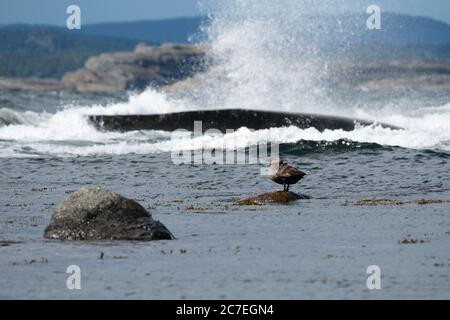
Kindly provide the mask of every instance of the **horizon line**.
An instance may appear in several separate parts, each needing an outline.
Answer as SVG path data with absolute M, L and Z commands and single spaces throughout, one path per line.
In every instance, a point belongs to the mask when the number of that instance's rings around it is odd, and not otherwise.
M 106 24 L 124 24 L 128 23 L 151 22 L 160 22 L 173 20 L 190 19 L 201 19 L 203 18 L 208 19 L 208 15 L 183 15 L 185 16 L 166 17 L 168 18 L 148 19 L 124 20 L 105 21 L 103 22 L 96 22 L 86 23 L 85 26 L 90 26 Z M 60 27 L 64 27 L 64 24 L 42 23 L 38 22 L 34 23 L 20 22 L 14 22 L 10 23 L 0 23 L 0 28 L 11 26 L 43 26 Z M 432 20 L 438 22 L 443 23 L 450 26 L 450 21 L 448 22 L 437 18 L 424 15 L 415 15 L 402 13 L 398 13 L 393 11 L 387 11 L 383 13 L 386 14 L 396 15 L 414 18 L 422 18 Z M 323 15 L 323 16 L 344 15 L 364 15 L 364 13 L 347 12 L 342 14 L 327 13 L 310 15 L 312 16 Z

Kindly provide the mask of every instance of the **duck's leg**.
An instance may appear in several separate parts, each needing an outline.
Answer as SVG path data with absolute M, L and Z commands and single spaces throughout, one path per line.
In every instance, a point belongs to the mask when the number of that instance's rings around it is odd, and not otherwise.
M 283 192 L 286 191 L 286 184 L 284 184 L 283 187 Z
M 287 186 L 286 191 L 289 192 L 289 189 L 290 185 L 288 183 Z

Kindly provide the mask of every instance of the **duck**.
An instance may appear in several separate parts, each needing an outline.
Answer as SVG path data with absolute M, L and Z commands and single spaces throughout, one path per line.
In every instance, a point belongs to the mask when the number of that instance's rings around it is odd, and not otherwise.
M 278 184 L 283 185 L 283 192 L 289 192 L 290 185 L 296 184 L 306 176 L 310 174 L 289 165 L 286 161 L 284 161 L 279 158 L 275 158 L 271 160 L 271 163 L 267 173 L 270 180 Z

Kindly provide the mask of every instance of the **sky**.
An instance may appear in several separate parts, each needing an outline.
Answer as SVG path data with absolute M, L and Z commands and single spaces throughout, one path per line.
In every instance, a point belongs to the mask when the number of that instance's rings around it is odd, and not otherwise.
M 67 18 L 66 9 L 70 4 L 75 4 L 81 7 L 83 24 L 119 21 L 129 21 L 167 18 L 185 16 L 196 16 L 202 14 L 197 4 L 197 0 L 0 0 L 0 24 L 20 23 L 37 24 L 48 24 L 64 26 Z M 406 14 L 426 16 L 450 23 L 450 0 L 359 0 L 359 3 L 375 4 L 387 11 Z M 353 1 L 336 0 L 339 5 L 350 11 L 357 11 L 362 9 L 358 6 L 349 3 Z

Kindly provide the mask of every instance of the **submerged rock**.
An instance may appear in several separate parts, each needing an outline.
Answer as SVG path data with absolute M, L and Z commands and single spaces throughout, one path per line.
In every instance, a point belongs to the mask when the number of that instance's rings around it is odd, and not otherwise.
M 240 205 L 250 205 L 248 206 L 255 205 L 272 204 L 274 203 L 285 204 L 302 199 L 309 199 L 311 198 L 305 195 L 300 195 L 292 192 L 282 191 L 277 191 L 273 192 L 270 192 L 259 195 L 258 196 L 242 200 L 237 203 Z
M 126 198 L 118 194 L 99 187 L 92 187 L 90 188 L 83 188 L 75 192 L 67 199 L 61 203 L 54 213 L 50 223 L 45 230 L 44 234 L 44 238 L 66 240 L 160 240 L 164 239 L 169 240 L 174 238 L 169 230 L 161 223 L 152 219 L 151 214 L 135 201 Z

